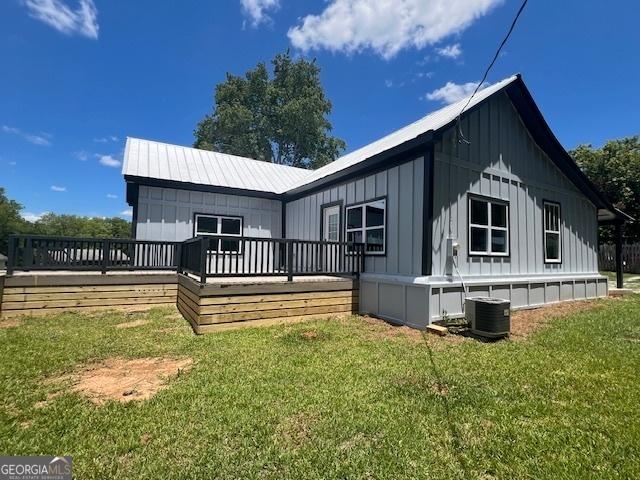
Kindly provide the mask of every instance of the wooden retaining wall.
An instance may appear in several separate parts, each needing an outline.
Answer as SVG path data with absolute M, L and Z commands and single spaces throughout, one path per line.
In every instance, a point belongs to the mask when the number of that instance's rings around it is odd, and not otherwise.
M 268 325 L 297 322 L 329 315 L 346 315 L 358 312 L 359 293 L 357 280 L 345 279 L 326 281 L 314 281 L 258 283 L 234 284 L 213 284 L 203 286 L 185 275 L 178 275 L 178 309 L 191 324 L 197 334 L 249 326 Z
M 65 274 L 61 275 L 51 274 L 18 275 L 4 278 L 4 289 L 0 293 L 0 318 L 9 318 L 25 315 L 53 314 L 68 311 L 97 311 L 114 309 L 120 311 L 139 311 L 155 307 L 176 305 L 177 295 L 177 279 L 174 273 L 132 274 Z

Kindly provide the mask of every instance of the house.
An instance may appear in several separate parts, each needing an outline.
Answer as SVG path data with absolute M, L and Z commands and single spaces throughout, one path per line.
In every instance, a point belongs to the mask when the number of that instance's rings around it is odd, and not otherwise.
M 360 276 L 359 311 L 419 328 L 444 317 L 462 316 L 465 295 L 482 295 L 510 299 L 515 309 L 559 301 L 607 296 L 607 280 L 597 272 L 597 233 L 599 222 L 623 222 L 626 215 L 616 210 L 584 175 L 551 132 L 519 74 L 478 91 L 457 121 L 466 100 L 450 105 L 314 171 L 310 171 L 213 152 L 131 138 L 127 140 L 123 169 L 128 202 L 133 208 L 133 231 L 136 239 L 179 241 L 198 236 L 246 237 L 359 242 L 364 242 L 364 272 Z M 236 258 L 251 255 L 235 247 Z

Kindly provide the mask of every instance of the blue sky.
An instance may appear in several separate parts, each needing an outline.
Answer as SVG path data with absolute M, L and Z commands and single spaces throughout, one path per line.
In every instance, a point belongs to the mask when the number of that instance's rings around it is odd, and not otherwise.
M 96 216 L 127 215 L 120 165 L 126 136 L 135 136 L 191 146 L 195 124 L 211 109 L 213 88 L 229 72 L 239 74 L 289 47 L 297 55 L 317 58 L 326 91 L 334 106 L 331 118 L 336 135 L 346 140 L 348 152 L 421 117 L 468 90 L 479 80 L 518 7 L 520 1 L 478 0 L 227 0 L 223 1 L 93 0 L 4 0 L 0 6 L 0 186 L 24 205 L 29 219 L 48 211 Z M 640 4 L 631 0 L 604 3 L 593 0 L 565 0 L 558 2 L 531 0 L 488 81 L 493 82 L 520 71 L 556 135 L 567 148 L 640 133 L 640 65 L 638 61 Z

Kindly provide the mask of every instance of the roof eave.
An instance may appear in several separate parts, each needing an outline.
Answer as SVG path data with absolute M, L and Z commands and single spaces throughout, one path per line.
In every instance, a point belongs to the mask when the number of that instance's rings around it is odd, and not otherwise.
M 233 195 L 237 195 L 277 200 L 281 199 L 281 193 L 272 191 L 254 190 L 234 187 L 220 186 L 180 181 L 130 175 L 125 174 L 124 178 L 127 183 L 154 187 L 169 188 L 196 191 Z
M 404 158 L 409 155 L 413 154 L 420 155 L 428 144 L 434 141 L 434 130 L 428 130 L 412 139 L 389 149 L 372 156 L 363 161 L 344 169 L 338 171 L 309 183 L 284 192 L 286 199 L 290 201 L 311 192 L 322 188 L 329 184 L 339 183 L 345 182 L 354 177 L 379 169 L 383 166 L 388 166 L 389 161 L 395 158 Z

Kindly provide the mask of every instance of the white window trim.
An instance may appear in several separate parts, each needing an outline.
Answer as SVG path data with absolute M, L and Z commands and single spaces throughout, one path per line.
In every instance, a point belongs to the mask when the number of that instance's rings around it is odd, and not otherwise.
M 200 213 L 196 213 L 194 217 L 194 236 L 212 236 L 235 237 L 243 237 L 243 218 L 238 216 L 234 216 Z M 201 218 L 217 218 L 217 233 L 202 232 L 198 232 L 198 219 Z M 238 234 L 221 233 L 222 227 L 222 219 L 237 220 L 240 222 L 240 233 Z M 233 250 L 223 252 L 221 249 L 221 244 L 222 240 L 218 240 L 216 249 L 215 249 L 209 251 L 215 252 L 235 254 L 242 254 L 242 245 L 239 243 L 240 251 Z
M 561 224 L 562 226 L 561 207 L 559 202 L 545 201 L 543 203 L 543 240 L 544 262 L 548 264 L 562 264 L 562 245 Z M 547 234 L 557 235 L 558 239 L 558 259 L 549 259 L 547 256 L 547 249 L 546 245 L 547 239 Z M 547 229 L 546 214 L 547 205 L 557 210 L 557 219 L 558 229 L 556 230 Z
M 468 202 L 468 250 L 469 256 L 481 256 L 506 257 L 510 257 L 510 234 L 509 230 L 510 220 L 510 206 L 508 201 L 497 199 L 469 195 Z M 471 222 L 471 202 L 473 201 L 484 202 L 487 206 L 487 225 L 477 224 Z M 475 251 L 471 249 L 471 228 L 482 229 L 486 231 L 487 239 L 487 250 L 483 251 Z M 491 226 L 492 204 L 498 204 L 506 208 L 506 227 Z M 506 248 L 505 252 L 491 252 L 491 232 L 493 230 L 506 232 L 505 243 Z
M 346 208 L 345 215 L 345 228 L 346 232 L 345 239 L 348 238 L 348 233 L 355 232 L 361 232 L 364 245 L 365 243 L 364 253 L 365 255 L 380 256 L 386 255 L 386 236 L 387 198 L 385 197 L 369 201 L 351 205 L 344 207 Z M 382 201 L 384 205 L 383 221 L 382 225 L 367 227 L 366 224 L 366 206 L 375 204 Z M 382 251 L 369 252 L 366 248 L 366 232 L 369 230 L 377 230 L 383 228 L 383 247 Z M 348 220 L 349 210 L 356 208 L 361 208 L 362 214 L 362 227 L 354 228 L 348 228 Z

